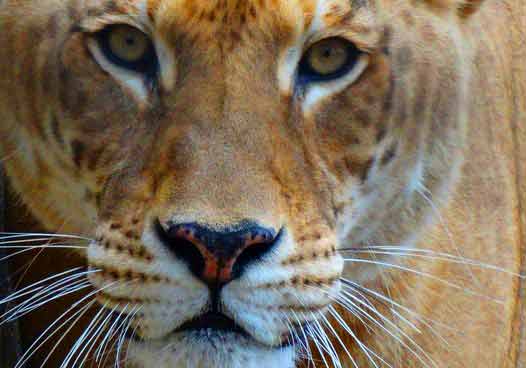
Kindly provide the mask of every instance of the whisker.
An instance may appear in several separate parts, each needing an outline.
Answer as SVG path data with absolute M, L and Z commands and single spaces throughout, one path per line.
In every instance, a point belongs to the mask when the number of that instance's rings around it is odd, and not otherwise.
M 125 315 L 123 319 L 119 325 L 114 331 L 108 340 L 108 342 L 110 342 L 115 339 L 115 340 L 112 345 L 117 345 L 119 341 L 120 333 L 125 326 L 127 322 L 129 315 L 131 315 L 134 311 L 137 306 L 138 305 L 134 305 L 130 310 L 130 312 Z M 101 365 L 102 367 L 106 367 L 106 362 L 110 354 L 117 351 L 117 347 L 114 347 L 109 350 L 107 354 L 106 353 L 106 347 L 105 347 L 100 359 L 104 358 Z M 127 306 L 131 305 L 128 302 Z M 118 317 L 120 318 L 122 315 Z
M 368 323 L 362 319 L 361 315 L 368 317 L 367 313 L 363 313 L 363 310 L 360 308 L 354 308 L 353 306 L 349 305 L 342 304 L 339 298 L 342 298 L 341 294 L 335 298 L 331 293 L 324 289 L 319 287 L 309 286 L 314 289 L 325 293 L 329 298 L 345 308 L 349 312 L 355 317 L 359 320 L 369 333 L 373 333 Z M 371 358 L 369 354 L 372 350 L 366 347 L 357 337 L 352 331 L 352 329 L 344 322 L 347 327 L 347 332 L 349 332 L 351 336 L 358 344 L 360 348 L 365 354 L 368 359 L 372 362 L 375 367 L 377 367 L 376 362 Z M 332 314 L 336 313 L 337 317 L 341 318 L 338 312 L 334 308 L 333 306 L 329 306 L 329 311 L 331 308 L 335 310 Z M 370 309 L 376 309 L 368 300 L 363 302 L 369 304 Z M 376 356 L 378 355 L 373 352 Z
M 94 239 L 86 237 L 75 235 L 68 234 L 36 233 L 30 233 L 8 232 L 0 232 L 0 241 L 8 239 L 24 238 L 29 237 L 39 237 L 52 238 L 75 239 L 89 241 L 94 241 Z
M 364 353 L 366 351 L 375 358 L 377 359 L 386 366 L 390 368 L 395 368 L 390 364 L 377 353 L 362 343 L 363 349 L 365 349 Z
M 378 366 L 375 360 L 371 355 L 371 353 L 375 357 L 389 366 L 392 366 L 385 362 L 383 358 L 371 349 L 366 346 L 356 335 L 351 328 L 343 319 L 338 313 L 331 305 L 332 309 L 331 313 L 341 326 L 348 332 L 364 353 L 367 358 L 374 366 L 378 368 Z M 365 314 L 374 324 L 378 326 L 390 334 L 393 337 L 400 343 L 402 343 L 400 339 L 398 338 L 387 329 L 383 326 L 374 318 L 366 313 L 362 311 L 361 313 Z M 337 303 L 347 308 L 345 303 L 339 302 Z M 409 348 L 409 351 L 414 354 L 413 350 Z
M 358 314 L 362 315 L 366 318 L 370 320 L 375 326 L 379 327 L 387 332 L 396 339 L 401 342 L 396 336 L 394 336 L 392 332 L 387 329 L 381 324 L 372 316 L 362 308 L 360 307 L 346 296 L 345 295 L 345 291 L 342 291 L 342 294 L 337 297 L 339 298 L 334 299 L 336 303 L 344 308 L 351 313 L 356 316 Z M 367 309 L 373 311 L 373 313 L 380 316 L 384 319 L 390 322 L 387 318 L 382 315 L 375 307 L 366 306 Z M 397 331 L 399 326 L 394 326 Z
M 126 324 L 128 315 L 132 314 L 136 306 L 133 306 L 130 311 L 124 318 L 119 326 L 112 334 L 111 338 L 108 340 L 111 341 L 115 338 L 113 345 L 117 345 L 119 341 L 120 333 Z M 109 358 L 110 354 L 117 351 L 117 346 L 115 346 L 109 350 L 108 351 L 107 355 L 105 351 L 102 355 L 102 358 L 104 358 L 101 365 L 103 367 L 107 367 L 106 362 Z M 164 352 L 165 348 L 161 349 L 161 353 Z M 175 343 L 171 344 L 168 345 L 172 347 Z
M 312 320 L 307 326 L 307 330 L 314 332 L 314 336 L 310 334 L 315 345 L 317 349 L 320 353 L 323 361 L 327 367 L 328 362 L 325 358 L 323 351 L 327 352 L 335 366 L 341 367 L 341 362 L 336 352 L 334 347 L 323 328 L 320 324 L 313 312 L 309 312 Z M 306 306 L 303 300 L 299 296 L 295 291 L 293 294 L 300 304 L 305 307 Z M 297 319 L 300 326 L 302 326 L 296 313 L 292 311 Z M 318 313 L 323 317 L 322 312 Z M 312 360 L 312 361 L 315 366 L 314 359 Z
M 77 245 L 67 244 L 55 243 L 51 243 L 53 244 L 37 245 L 15 246 L 7 246 L 0 244 L 0 250 L 24 249 L 25 250 L 40 249 L 44 248 L 65 249 L 86 249 L 89 247 L 87 246 Z
M 294 327 L 290 320 L 282 320 L 286 327 L 287 331 L 286 341 L 285 342 L 287 347 L 291 347 L 294 351 L 295 357 L 300 360 L 304 360 L 308 359 L 305 348 L 303 344 L 299 339 L 299 336 L 295 330 L 294 332 Z M 279 348 L 281 354 L 285 349 L 283 344 Z
M 126 354 L 125 352 L 124 362 L 127 362 L 128 360 L 128 356 L 130 344 L 128 344 L 126 348 Z M 130 336 L 133 337 L 136 335 L 137 330 L 139 326 L 139 322 L 134 328 Z M 134 317 L 142 309 L 142 305 L 137 311 L 138 312 L 134 313 Z
M 18 255 L 30 252 L 30 251 L 34 249 L 27 248 L 29 247 L 24 247 L 25 249 L 20 250 L 10 254 L 1 258 L 0 257 L 0 262 L 6 261 L 11 258 L 18 256 Z
M 361 311 L 357 312 L 361 314 L 370 320 L 370 315 L 364 312 L 364 310 L 359 307 L 355 304 L 350 301 L 347 296 L 353 294 L 343 290 L 342 290 L 340 295 L 334 299 L 337 303 L 344 307 L 352 313 L 357 308 Z M 368 305 L 365 309 L 373 311 L 377 315 L 381 314 L 375 306 Z M 413 324 L 409 323 L 409 326 L 413 329 L 418 333 L 422 332 Z M 365 304 L 360 298 L 354 297 L 353 300 L 360 300 L 360 304 L 365 305 Z M 349 303 L 349 305 L 344 304 L 340 303 L 343 301 L 345 303 Z M 385 315 L 384 318 L 388 318 Z M 353 291 L 355 290 L 350 290 Z M 394 318 L 394 313 L 393 316 Z
M 61 289 L 57 295 L 49 299 L 44 300 L 39 303 L 35 303 L 20 310 L 14 311 L 17 313 L 12 316 L 10 316 L 5 320 L 0 325 L 4 323 L 11 322 L 24 316 L 30 313 L 44 305 L 52 301 L 62 297 L 79 291 L 91 287 L 91 283 L 81 280 L 74 283 L 74 285 L 65 287 Z
M 392 299 L 392 290 L 393 280 L 390 276 L 390 275 L 385 273 L 383 268 L 379 270 L 380 281 L 384 290 L 385 290 L 386 296 Z M 392 320 L 394 320 L 395 316 L 391 309 L 389 309 L 391 313 Z M 377 305 L 372 305 L 374 310 L 378 310 L 376 306 Z M 373 255 L 374 259 L 378 260 L 376 255 Z M 369 246 L 371 245 L 368 241 L 367 245 Z M 394 357 L 398 354 L 395 354 L 395 356 L 393 356 L 393 359 L 397 359 Z M 353 289 L 352 291 L 353 295 L 355 292 Z
M 118 368 L 120 367 L 120 359 L 122 347 L 124 343 L 126 334 L 129 329 L 134 317 L 139 311 L 142 307 L 143 306 L 135 306 L 131 313 L 127 317 L 127 321 L 126 325 L 122 330 L 119 337 L 117 344 L 115 367 Z
M 477 292 L 468 288 L 464 288 L 461 286 L 446 280 L 425 272 L 420 271 L 407 267 L 399 265 L 386 262 L 376 261 L 366 259 L 348 258 L 344 258 L 344 262 L 358 263 L 373 264 L 386 267 L 400 270 L 415 274 L 421 276 L 426 277 L 441 283 L 454 289 L 462 291 L 467 294 L 479 297 L 496 303 L 501 305 L 505 304 L 503 300 L 497 299 L 491 297 Z
M 84 315 L 96 302 L 96 300 L 91 300 L 93 301 L 89 302 L 72 316 L 73 317 L 78 316 L 70 325 L 62 335 L 57 341 L 42 363 L 40 368 L 44 368 L 46 363 L 63 340 L 74 327 L 78 322 Z M 60 330 L 65 324 L 69 322 L 70 318 L 63 323 L 57 327 L 56 331 Z
M 304 358 L 308 358 L 307 351 L 305 344 L 301 339 L 298 334 L 295 328 L 294 329 L 294 324 L 290 318 L 285 312 L 281 312 L 281 314 L 285 319 L 285 324 L 286 322 L 288 332 L 292 339 L 291 343 L 293 344 L 291 345 L 298 346 L 300 349 L 300 353 L 301 355 L 305 354 L 306 355 L 301 357 Z
M 312 363 L 314 368 L 316 368 L 315 360 L 311 349 L 310 348 L 309 340 L 305 331 L 304 325 L 301 323 L 300 319 L 297 314 L 294 310 L 292 310 L 293 316 L 296 321 L 305 342 L 306 347 L 308 352 L 307 354 L 310 359 L 309 366 L 310 366 L 311 361 Z
M 59 331 L 56 329 L 52 332 L 42 341 L 41 341 L 48 332 L 58 324 L 60 320 L 77 307 L 88 299 L 93 297 L 96 294 L 115 285 L 119 281 L 115 281 L 111 283 L 93 291 L 89 293 L 76 302 L 49 325 L 34 341 L 31 345 L 17 362 L 14 368 L 21 368 L 34 353 L 43 346 L 43 344 L 49 340 L 53 336 Z M 68 322 L 76 316 L 74 315 L 68 318 L 64 324 Z M 36 348 L 35 347 L 36 344 L 40 344 Z M 96 301 L 92 301 L 93 303 Z
M 329 368 L 329 365 L 326 359 L 325 360 L 325 355 L 323 351 L 324 349 L 321 348 L 319 342 L 319 338 L 318 334 L 316 330 L 313 326 L 312 324 L 307 324 L 306 327 L 308 334 L 316 347 L 324 364 L 325 364 L 325 367 Z
M 112 316 L 112 311 L 106 310 L 106 316 L 92 336 L 85 344 L 85 349 L 90 346 L 87 350 L 82 361 L 79 363 L 79 368 L 83 367 L 89 356 L 91 351 L 94 347 L 98 340 L 100 336 L 104 331 L 105 328 L 107 328 L 107 324 Z M 106 309 L 109 303 L 106 303 L 102 308 Z M 82 351 L 78 355 L 79 358 L 82 354 Z M 73 364 L 75 367 L 76 360 Z
M 306 327 L 308 332 L 314 331 L 314 335 L 311 333 L 307 334 L 312 337 L 314 343 L 321 356 L 323 363 L 327 366 L 328 363 L 323 352 L 326 351 L 329 355 L 334 364 L 334 358 L 330 350 L 332 348 L 332 344 L 329 343 L 328 347 L 326 347 L 326 339 L 327 337 L 325 332 L 320 325 L 313 325 L 316 319 L 313 313 L 311 311 L 310 315 L 311 315 L 310 321 Z M 292 292 L 293 295 L 303 308 L 304 306 L 306 311 L 307 310 L 305 302 L 300 297 L 297 292 Z M 309 320 L 305 315 L 305 313 L 302 313 L 304 320 Z M 315 359 L 312 359 L 313 364 Z M 314 321 L 311 320 L 314 319 Z
M 62 278 L 45 287 L 39 287 L 35 294 L 18 305 L 4 313 L 3 315 L 0 315 L 0 321 L 7 316 L 7 321 L 12 320 L 16 316 L 26 314 L 24 312 L 33 310 L 62 296 L 77 291 L 72 289 L 74 289 L 80 286 L 79 284 L 86 283 L 90 283 L 86 280 L 81 280 L 73 281 L 84 277 L 89 274 L 100 272 L 100 270 L 89 270 Z M 55 292 L 59 294 L 51 298 L 48 297 Z M 0 322 L 0 326 L 6 322 L 6 321 Z M 32 291 L 24 293 L 26 295 Z
M 76 279 L 83 278 L 87 274 L 83 273 L 79 275 L 70 276 L 64 279 L 59 280 L 50 285 L 49 285 L 42 289 L 42 288 L 29 298 L 25 300 L 13 308 L 9 311 L 0 316 L 0 319 L 11 313 L 16 313 L 21 310 L 22 311 L 28 308 L 27 307 L 40 302 L 50 295 L 56 292 L 60 293 L 61 291 L 66 290 L 71 287 L 75 287 L 80 283 L 88 282 L 84 279 L 74 281 Z
M 64 359 L 59 368 L 66 368 L 71 360 L 73 359 L 74 355 L 77 351 L 83 344 L 85 342 L 86 338 L 91 332 L 98 321 L 106 310 L 103 305 L 93 318 L 84 331 L 77 340 Z M 76 360 L 72 364 L 73 367 L 82 354 L 83 350 L 76 355 L 77 356 Z
M 11 254 L 4 256 L 1 259 L 0 257 L 0 262 L 5 261 L 11 258 L 16 257 L 16 256 L 21 254 L 26 253 L 32 250 L 33 249 L 29 249 L 25 248 L 25 249 L 20 250 Z
M 395 316 L 417 333 L 420 334 L 422 334 L 422 332 L 417 326 L 402 315 L 393 308 L 389 308 L 389 309 L 394 316 Z
M 44 279 L 27 286 L 15 292 L 9 296 L 4 298 L 5 299 L 0 299 L 0 304 L 3 304 L 19 298 L 22 296 L 27 295 L 27 293 L 33 292 L 33 290 L 30 290 L 31 288 L 40 289 L 45 286 L 41 286 L 37 287 L 37 285 L 40 285 L 46 282 L 73 272 L 83 269 L 83 267 L 76 267 L 48 277 Z
M 370 355 L 371 350 L 364 345 L 363 343 L 356 335 L 349 326 L 340 315 L 333 306 L 329 306 L 329 312 L 349 335 L 350 335 L 364 353 L 369 361 L 372 363 L 375 368 L 379 368 L 378 367 L 376 362 Z M 372 352 L 376 355 L 377 357 L 376 353 Z M 390 366 L 389 364 L 386 365 Z
M 305 331 L 303 324 L 300 319 L 297 313 L 293 310 L 290 310 L 293 314 L 298 326 L 300 329 L 305 342 L 306 351 L 308 352 L 307 354 L 314 367 L 316 367 L 314 357 L 310 348 L 309 340 Z M 296 292 L 292 292 L 292 294 L 300 304 L 301 306 L 305 306 L 305 303 L 304 303 Z M 304 318 L 303 319 L 305 320 L 305 316 L 303 316 Z M 309 365 L 310 367 L 310 362 Z
M 332 361 L 336 367 L 343 368 L 341 362 L 337 353 L 333 345 L 328 337 L 326 332 L 320 323 L 318 318 L 311 311 L 311 315 L 313 319 L 313 323 L 317 326 L 317 329 L 322 340 L 323 345 L 331 358 Z M 321 315 L 321 312 L 316 314 Z
M 62 245 L 48 245 L 42 246 L 44 245 L 34 246 L 0 246 L 0 250 L 5 249 L 9 250 L 16 249 L 21 249 L 16 252 L 12 253 L 0 258 L 0 262 L 8 260 L 15 257 L 20 254 L 27 253 L 33 250 L 38 249 L 40 250 L 52 248 L 53 249 L 76 249 L 87 250 L 87 246 Z
M 348 350 L 346 345 L 342 340 L 332 325 L 328 320 L 322 313 L 321 316 L 322 317 L 325 324 L 327 326 L 343 348 L 345 352 L 349 358 L 352 364 L 355 368 L 359 368 L 355 360 L 349 350 Z
M 451 254 L 424 249 L 410 248 L 390 246 L 370 246 L 363 248 L 345 248 L 337 251 L 344 252 L 348 252 L 358 254 L 369 254 L 394 255 L 404 257 L 410 257 L 444 261 L 447 262 L 472 266 L 480 268 L 487 269 L 506 274 L 522 279 L 526 279 L 526 276 L 494 265 L 463 257 L 451 255 Z
M 348 306 L 345 306 L 346 310 L 350 313 L 356 318 L 357 318 L 360 323 L 366 328 L 369 333 L 372 333 L 372 330 L 370 326 L 363 318 L 363 314 L 358 310 L 357 310 L 350 305 L 346 305 Z M 338 297 L 335 297 L 327 293 L 329 298 L 334 301 L 338 303 L 339 301 Z M 373 308 L 375 307 L 371 304 L 369 305 Z
M 381 303 L 385 303 L 389 305 L 389 308 L 392 313 L 407 324 L 418 333 L 423 333 L 417 327 L 392 307 L 394 306 L 409 314 L 425 327 L 447 347 L 449 348 L 450 346 L 449 342 L 434 328 L 432 324 L 436 325 L 453 332 L 463 334 L 463 332 L 443 323 L 421 315 L 389 298 L 384 295 L 356 284 L 357 285 L 379 299 Z M 345 284 L 342 286 L 349 288 L 353 292 L 357 292 L 357 287 Z
M 37 351 L 50 339 L 63 327 L 72 320 L 75 319 L 70 327 L 65 332 L 69 332 L 73 327 L 80 319 L 96 302 L 96 300 L 92 300 L 75 312 L 56 328 L 48 337 L 43 340 L 42 339 L 46 332 L 50 329 L 61 319 L 62 315 L 40 335 L 26 351 L 15 365 L 15 368 L 23 367 L 26 362 L 30 359 L 33 354 Z M 52 350 L 49 355 L 45 360 L 44 363 L 47 361 L 52 353 L 56 349 L 56 345 Z M 40 342 L 38 346 L 37 345 L 35 349 L 35 344 Z M 68 313 L 71 309 L 67 311 Z M 64 334 L 62 338 L 66 335 Z
M 96 352 L 96 356 L 95 360 L 98 364 L 102 356 L 103 358 L 108 344 L 114 336 L 114 333 L 119 329 L 115 329 L 115 327 L 119 321 L 126 311 L 129 306 L 129 303 L 124 306 L 124 307 L 116 318 L 112 325 L 111 325 L 102 341 L 98 348 Z M 121 304 L 118 304 L 113 308 L 112 313 L 115 313 L 118 308 Z
M 423 324 L 427 324 L 432 323 L 448 330 L 458 333 L 463 333 L 463 332 L 448 325 L 442 322 L 424 316 L 397 302 L 374 290 L 365 287 L 351 280 L 345 278 L 341 278 L 344 284 L 343 285 L 350 288 L 354 291 L 357 289 L 362 290 L 367 293 L 393 306 L 397 307 L 413 316 Z
M 432 199 L 432 193 L 421 181 L 416 189 L 417 194 L 419 194 L 430 206 L 435 215 L 438 219 L 444 230 L 451 244 L 459 256 L 463 256 L 454 238 L 452 233 L 449 228 L 437 205 L 436 205 Z M 473 272 L 470 268 L 466 267 L 467 271 L 474 283 L 480 286 L 480 281 L 476 277 Z
M 365 303 L 351 293 L 343 291 L 342 290 L 341 301 L 345 307 L 345 303 L 350 303 L 354 307 L 362 311 L 366 315 L 368 319 L 387 333 L 407 349 L 423 364 L 427 367 L 428 365 L 420 356 L 418 353 L 409 346 L 399 337 L 387 328 L 370 314 L 351 300 L 352 299 L 363 306 L 377 316 L 384 322 L 398 332 L 401 336 L 405 338 L 432 363 L 433 366 L 438 367 L 438 366 L 430 356 L 409 336 L 390 320 L 384 316 L 375 308 L 371 308 Z
M 29 271 L 34 263 L 35 263 L 38 257 L 42 254 L 44 250 L 40 249 L 31 259 L 30 261 L 25 264 L 25 268 L 22 274 L 18 279 L 15 285 L 15 288 L 18 288 Z M 18 270 L 17 269 L 16 274 L 18 274 Z
M 5 246 L 7 249 L 7 245 L 18 244 L 30 243 L 45 242 L 42 244 L 52 244 L 51 241 L 54 240 L 60 240 L 64 242 L 68 241 L 69 242 L 73 239 L 58 239 L 50 237 L 47 238 L 37 237 L 38 238 L 20 239 L 18 238 L 14 240 L 2 240 L 2 238 L 0 238 L 0 249 L 4 248 Z M 87 241 L 82 241 L 85 242 L 89 242 Z M 58 243 L 56 244 L 60 244 L 62 243 Z M 78 239 L 74 239 L 77 240 L 78 242 Z

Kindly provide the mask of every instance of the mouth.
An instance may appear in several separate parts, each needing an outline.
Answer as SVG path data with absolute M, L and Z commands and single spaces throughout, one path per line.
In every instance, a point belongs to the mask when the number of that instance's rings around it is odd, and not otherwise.
M 137 363 L 137 367 L 216 367 L 228 367 L 239 366 L 239 362 L 243 361 L 246 366 L 268 368 L 282 366 L 292 367 L 296 357 L 296 350 L 288 345 L 278 346 L 268 345 L 258 341 L 229 317 L 217 311 L 202 314 L 183 324 L 163 338 L 136 340 L 131 344 L 130 362 Z M 283 362 L 291 362 L 284 365 Z
M 206 336 L 210 338 L 214 336 L 218 337 L 224 334 L 236 334 L 246 339 L 256 342 L 255 338 L 232 319 L 222 313 L 216 312 L 207 312 L 192 319 L 186 322 L 172 332 L 171 336 L 187 333 L 197 333 L 197 336 Z M 283 342 L 275 346 L 265 346 L 268 348 L 285 348 L 294 344 L 288 333 L 283 335 Z M 148 340 L 133 334 L 127 333 L 126 336 L 128 339 L 137 343 L 142 343 Z
M 193 331 L 207 330 L 221 332 L 228 332 L 240 334 L 248 337 L 248 333 L 233 320 L 225 315 L 221 313 L 215 312 L 207 312 L 187 322 L 182 325 L 175 331 L 176 333 L 180 332 Z
M 249 339 L 253 341 L 253 337 L 232 319 L 221 313 L 217 312 L 207 312 L 185 323 L 178 328 L 174 333 L 189 332 L 201 332 L 206 331 L 207 335 L 215 333 L 233 333 Z M 292 345 L 292 339 L 286 339 L 286 340 L 274 348 L 284 348 Z

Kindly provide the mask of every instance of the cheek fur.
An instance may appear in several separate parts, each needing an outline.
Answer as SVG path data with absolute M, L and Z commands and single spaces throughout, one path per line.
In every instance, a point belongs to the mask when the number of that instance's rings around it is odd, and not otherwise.
M 318 137 L 318 143 L 324 159 L 334 175 L 343 181 L 350 175 L 363 181 L 372 165 L 377 151 L 386 135 L 389 117 L 389 110 L 385 101 L 390 98 L 391 81 L 389 77 L 390 69 L 388 62 L 384 55 L 380 54 L 371 58 L 371 63 L 366 71 L 355 84 L 335 96 L 322 106 L 315 116 L 315 133 Z

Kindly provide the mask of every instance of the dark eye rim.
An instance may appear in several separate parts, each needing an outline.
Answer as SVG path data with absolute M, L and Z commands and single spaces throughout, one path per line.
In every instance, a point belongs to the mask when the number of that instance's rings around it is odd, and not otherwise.
M 331 37 L 319 41 L 311 46 L 303 55 L 300 61 L 298 69 L 298 84 L 304 84 L 320 82 L 325 82 L 338 79 L 342 77 L 351 71 L 359 60 L 360 56 L 363 54 L 354 43 L 342 37 Z M 343 66 L 333 73 L 327 74 L 321 74 L 314 70 L 308 62 L 309 56 L 315 46 L 320 42 L 330 41 L 331 40 L 343 41 L 347 47 L 347 58 Z
M 117 66 L 137 73 L 144 74 L 149 77 L 155 77 L 159 68 L 159 64 L 156 51 L 153 44 L 150 39 L 149 41 L 148 49 L 142 58 L 136 61 L 132 62 L 123 59 L 118 56 L 111 50 L 109 38 L 112 31 L 119 27 L 125 27 L 134 28 L 127 24 L 115 24 L 106 27 L 94 35 L 99 45 L 102 54 L 113 64 Z

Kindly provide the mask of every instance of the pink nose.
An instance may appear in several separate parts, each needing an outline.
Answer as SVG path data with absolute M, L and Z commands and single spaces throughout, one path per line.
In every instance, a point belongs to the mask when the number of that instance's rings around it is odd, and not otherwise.
M 165 244 L 181 259 L 186 262 L 193 274 L 211 287 L 220 287 L 240 276 L 247 265 L 259 259 L 269 252 L 276 243 L 277 237 L 275 231 L 261 227 L 249 222 L 236 226 L 233 230 L 223 231 L 218 231 L 196 224 L 186 224 L 170 225 L 166 231 L 162 228 L 159 235 Z

